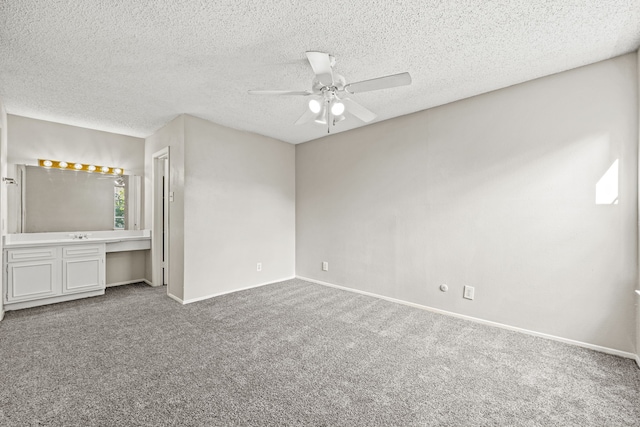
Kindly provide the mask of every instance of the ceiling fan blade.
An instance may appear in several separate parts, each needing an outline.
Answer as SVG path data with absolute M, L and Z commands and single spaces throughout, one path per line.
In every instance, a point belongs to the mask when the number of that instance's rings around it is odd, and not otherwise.
M 375 119 L 377 115 L 363 106 L 348 98 L 345 98 L 341 100 L 344 103 L 346 111 L 352 114 L 361 120 L 367 123 Z
M 308 91 L 303 91 L 281 90 L 249 90 L 248 93 L 254 95 L 294 95 L 305 96 L 313 94 L 312 92 Z
M 306 54 L 309 62 L 312 68 L 318 79 L 323 85 L 328 86 L 332 86 L 334 83 L 332 66 L 331 65 L 331 58 L 329 54 L 321 52 L 307 51 Z
M 297 125 L 300 125 L 308 122 L 312 120 L 316 117 L 316 113 L 314 113 L 307 108 L 305 112 L 302 116 L 300 116 L 296 122 L 293 124 Z
M 396 87 L 411 84 L 412 80 L 410 74 L 407 72 L 381 77 L 349 84 L 345 86 L 344 90 L 352 94 L 383 89 Z

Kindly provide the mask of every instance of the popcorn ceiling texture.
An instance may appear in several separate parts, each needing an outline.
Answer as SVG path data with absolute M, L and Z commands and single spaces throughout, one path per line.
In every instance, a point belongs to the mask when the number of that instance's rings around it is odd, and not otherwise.
M 514 0 L 488 1 L 380 0 L 297 2 L 271 0 L 257 1 L 152 0 L 128 1 L 60 1 L 13 0 L 0 2 L 0 96 L 9 113 L 146 138 L 178 114 L 187 113 L 233 128 L 259 133 L 292 143 L 303 142 L 326 135 L 326 127 L 312 123 L 294 127 L 295 120 L 305 111 L 307 98 L 299 97 L 265 97 L 248 95 L 248 89 L 309 89 L 314 76 L 304 54 L 308 49 L 329 52 L 337 57 L 335 70 L 351 82 L 407 71 L 413 76 L 413 85 L 356 95 L 352 98 L 376 113 L 381 121 L 638 50 L 640 43 L 640 2 L 636 0 Z M 338 124 L 335 132 L 365 125 L 353 117 Z

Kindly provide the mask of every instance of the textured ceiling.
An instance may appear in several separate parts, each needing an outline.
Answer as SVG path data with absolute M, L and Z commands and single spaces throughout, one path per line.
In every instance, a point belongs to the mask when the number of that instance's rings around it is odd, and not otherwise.
M 326 135 L 326 128 L 318 124 L 292 125 L 306 109 L 306 98 L 254 96 L 247 94 L 248 89 L 310 89 L 313 74 L 304 54 L 308 50 L 328 52 L 337 58 L 335 70 L 351 82 L 407 71 L 413 76 L 413 85 L 355 95 L 351 97 L 377 114 L 380 121 L 627 53 L 637 49 L 640 43 L 640 0 L 553 0 L 451 1 L 421 0 L 296 1 L 115 0 L 13 0 L 0 2 L 0 95 L 9 113 L 145 138 L 178 114 L 187 113 L 233 128 L 259 133 L 296 144 Z M 353 117 L 338 124 L 335 132 L 365 125 Z

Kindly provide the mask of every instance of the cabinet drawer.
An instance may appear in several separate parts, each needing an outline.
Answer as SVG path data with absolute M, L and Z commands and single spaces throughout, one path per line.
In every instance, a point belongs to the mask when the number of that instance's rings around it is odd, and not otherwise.
M 96 245 L 81 245 L 67 246 L 62 248 L 63 254 L 63 258 L 86 257 L 100 256 L 104 254 L 104 244 L 100 244 Z
M 11 262 L 32 261 L 50 259 L 57 257 L 57 247 L 38 247 L 36 248 L 12 249 L 7 249 L 7 262 Z

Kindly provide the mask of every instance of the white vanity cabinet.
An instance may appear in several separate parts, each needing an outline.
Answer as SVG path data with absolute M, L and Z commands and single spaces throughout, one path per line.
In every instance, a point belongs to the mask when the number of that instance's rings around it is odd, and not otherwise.
M 90 244 L 54 245 L 24 247 L 4 250 L 6 292 L 4 296 L 6 310 L 24 308 L 104 294 L 105 284 L 105 243 L 100 243 Z
M 59 274 L 58 247 L 34 247 L 32 248 L 10 249 L 5 251 L 6 257 L 6 275 L 7 291 L 5 303 L 19 302 L 56 296 L 61 293 Z
M 14 310 L 71 300 L 101 295 L 105 294 L 106 280 L 106 253 L 143 250 L 149 250 L 151 246 L 151 230 L 106 230 L 74 233 L 57 232 L 8 234 L 2 237 L 4 245 L 3 254 L 3 280 L 2 296 L 5 310 Z
M 93 244 L 91 245 L 79 245 L 62 247 L 62 293 L 67 294 L 99 289 L 105 289 L 105 244 Z

